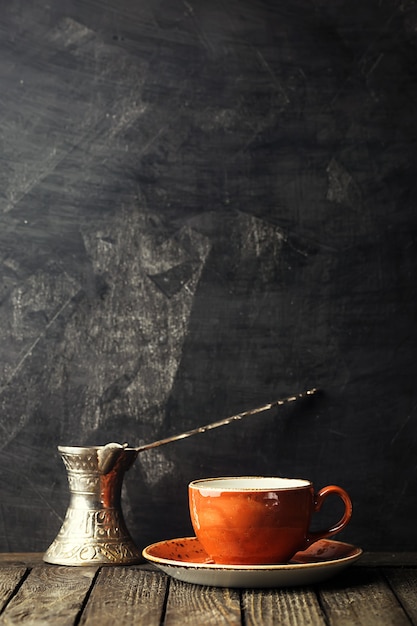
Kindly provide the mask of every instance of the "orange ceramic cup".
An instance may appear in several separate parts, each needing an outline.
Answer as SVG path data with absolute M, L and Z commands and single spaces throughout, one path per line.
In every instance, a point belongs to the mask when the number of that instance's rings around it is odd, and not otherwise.
M 352 505 L 350 497 L 344 489 L 334 485 L 326 486 L 316 493 L 311 482 L 307 480 L 272 477 L 258 477 L 229 477 L 202 479 L 191 482 L 188 487 L 190 516 L 194 531 L 203 548 L 215 563 L 248 565 L 259 564 L 286 563 L 298 551 L 303 550 L 317 540 L 335 535 L 347 525 L 352 515 Z M 344 504 L 344 514 L 334 526 L 314 533 L 309 530 L 313 513 L 319 511 L 324 501 L 331 494 L 339 495 Z

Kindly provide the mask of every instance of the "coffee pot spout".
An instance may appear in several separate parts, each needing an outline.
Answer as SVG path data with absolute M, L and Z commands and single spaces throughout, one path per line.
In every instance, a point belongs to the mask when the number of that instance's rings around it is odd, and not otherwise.
M 99 473 L 105 475 L 109 473 L 114 467 L 121 456 L 123 456 L 123 451 L 128 447 L 128 443 L 120 444 L 115 442 L 111 442 L 97 449 L 97 455 L 98 469 Z

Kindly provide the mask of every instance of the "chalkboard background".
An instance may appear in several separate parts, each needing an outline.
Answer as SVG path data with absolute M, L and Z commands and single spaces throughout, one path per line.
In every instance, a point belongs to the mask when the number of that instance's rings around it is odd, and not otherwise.
M 67 478 L 56 445 L 85 445 L 127 440 L 132 445 L 155 440 L 315 386 L 323 390 L 315 397 L 141 455 L 124 479 L 123 508 L 129 529 L 140 547 L 161 539 L 191 534 L 185 487 L 192 478 L 231 474 L 262 474 L 310 477 L 318 487 L 334 482 L 347 488 L 354 502 L 354 519 L 339 537 L 367 549 L 416 549 L 417 263 L 416 181 L 417 7 L 415 0 L 188 0 L 62 0 L 58 2 L 1 0 L 0 9 L 0 184 L 0 550 L 45 550 L 59 530 L 68 502 Z M 330 502 L 321 520 L 336 515 Z

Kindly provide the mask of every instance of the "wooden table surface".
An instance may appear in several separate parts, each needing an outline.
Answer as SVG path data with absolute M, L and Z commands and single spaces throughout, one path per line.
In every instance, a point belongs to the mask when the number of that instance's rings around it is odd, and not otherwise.
M 198 586 L 172 579 L 150 565 L 107 567 L 67 567 L 44 564 L 40 554 L 0 554 L 0 624 L 54 625 L 125 626 L 130 624 L 199 626 L 208 625 L 218 626 L 222 624 L 243 626 L 275 624 L 297 626 L 344 626 L 348 625 L 381 626 L 404 626 L 417 623 L 417 552 L 409 553 L 365 553 L 358 562 L 324 583 L 315 586 L 278 589 L 233 589 Z

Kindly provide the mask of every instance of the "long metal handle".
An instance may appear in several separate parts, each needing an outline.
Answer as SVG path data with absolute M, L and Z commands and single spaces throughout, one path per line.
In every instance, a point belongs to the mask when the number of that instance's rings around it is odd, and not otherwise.
M 150 449 L 175 441 L 187 438 L 196 434 L 200 434 L 212 429 L 229 424 L 234 421 L 266 411 L 276 406 L 278 406 L 298 400 L 315 394 L 318 390 L 317 388 L 313 388 L 304 392 L 291 396 L 286 397 L 269 403 L 254 409 L 245 411 L 224 419 L 196 428 L 150 443 L 134 448 L 139 452 Z

